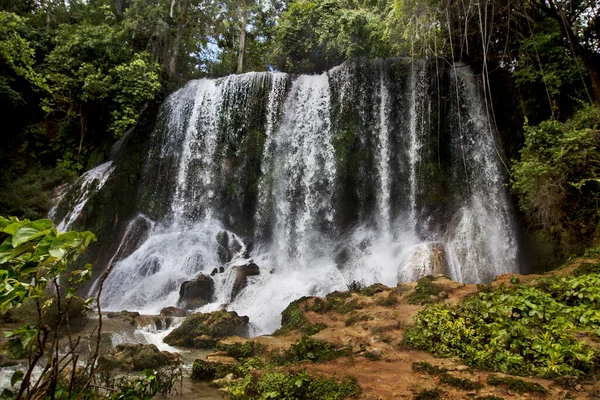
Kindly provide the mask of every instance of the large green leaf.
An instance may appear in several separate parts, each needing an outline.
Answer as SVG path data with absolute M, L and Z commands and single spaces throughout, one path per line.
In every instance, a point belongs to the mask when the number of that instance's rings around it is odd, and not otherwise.
M 12 243 L 13 247 L 16 247 L 26 242 L 46 235 L 50 233 L 53 228 L 53 224 L 51 220 L 48 219 L 38 220 L 39 221 L 30 222 L 18 228 L 13 236 Z
M 29 222 L 29 220 L 25 220 L 23 221 L 16 221 L 4 227 L 3 231 L 8 234 L 10 235 L 14 235 L 19 228 L 23 225 Z
M 49 253 L 52 257 L 56 257 L 58 259 L 62 259 L 67 254 L 68 250 L 73 248 L 79 245 L 83 241 L 78 232 L 72 231 L 58 235 L 52 242 L 49 249 Z

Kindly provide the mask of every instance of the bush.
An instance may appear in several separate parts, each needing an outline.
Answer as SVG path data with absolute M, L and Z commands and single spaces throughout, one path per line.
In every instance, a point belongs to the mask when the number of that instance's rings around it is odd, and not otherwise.
M 598 330 L 600 326 L 600 311 L 598 307 L 600 296 L 600 274 L 544 279 L 535 286 L 516 286 L 509 288 L 502 288 L 477 293 L 456 306 L 434 305 L 419 312 L 415 318 L 416 325 L 405 332 L 405 343 L 443 357 L 460 357 L 469 365 L 487 369 L 516 374 L 530 374 L 543 377 L 552 377 L 562 375 L 581 376 L 593 370 L 598 359 L 598 351 L 577 340 L 575 334 L 577 330 Z
M 590 105 L 583 108 L 570 119 L 563 123 L 553 120 L 545 121 L 536 127 L 525 126 L 525 144 L 520 154 L 520 159 L 513 164 L 511 181 L 512 189 L 519 197 L 520 208 L 525 212 L 529 220 L 546 232 L 559 244 L 563 246 L 566 254 L 578 249 L 592 238 L 598 224 L 597 200 L 600 195 L 600 180 L 597 175 L 600 170 L 600 149 L 597 145 L 600 139 L 600 114 L 596 105 Z

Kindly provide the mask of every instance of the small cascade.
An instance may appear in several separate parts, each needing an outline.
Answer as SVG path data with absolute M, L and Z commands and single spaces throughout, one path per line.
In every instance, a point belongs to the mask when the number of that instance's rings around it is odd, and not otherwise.
M 110 160 L 86 172 L 68 187 L 64 189 L 62 196 L 60 196 L 55 206 L 49 211 L 49 217 L 55 221 L 60 220 L 56 225 L 57 230 L 63 232 L 69 230 L 83 211 L 86 204 L 92 194 L 99 191 L 104 185 L 115 168 Z
M 184 296 L 199 296 L 189 303 L 194 310 L 213 311 L 224 307 L 250 317 L 255 334 L 270 333 L 279 326 L 281 312 L 291 301 L 306 295 L 324 295 L 335 290 L 343 290 L 352 282 L 394 284 L 441 272 L 460 282 L 487 282 L 497 274 L 517 271 L 517 248 L 511 210 L 494 136 L 481 99 L 477 80 L 466 66 L 438 72 L 425 60 L 392 59 L 350 61 L 323 74 L 293 76 L 280 73 L 252 73 L 193 81 L 169 97 L 161 110 L 143 170 L 137 202 L 137 214 L 133 214 L 112 252 L 113 271 L 104 284 L 104 308 L 110 310 L 135 310 L 145 313 L 158 313 L 164 307 L 181 305 Z
M 380 92 L 378 150 L 377 168 L 378 170 L 380 190 L 378 196 L 378 229 L 385 235 L 389 236 L 391 230 L 390 177 L 390 170 L 389 119 L 390 109 L 388 87 L 383 71 L 380 71 Z

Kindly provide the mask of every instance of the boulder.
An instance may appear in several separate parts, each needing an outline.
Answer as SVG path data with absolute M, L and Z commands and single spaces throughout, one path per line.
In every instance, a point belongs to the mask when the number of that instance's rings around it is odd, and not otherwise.
M 231 297 L 232 301 L 247 285 L 247 280 L 248 276 L 254 276 L 260 274 L 260 270 L 259 266 L 254 263 L 249 263 L 249 264 L 238 266 L 233 267 L 235 278 L 234 284 L 232 290 Z
M 105 368 L 122 370 L 123 371 L 141 371 L 147 369 L 154 369 L 169 365 L 175 365 L 181 363 L 179 354 L 161 351 L 153 344 L 120 344 L 103 355 L 98 361 L 99 365 Z
M 219 231 L 216 236 L 216 240 L 219 245 L 225 248 L 228 248 L 229 246 L 229 236 L 227 232 L 228 231 Z
M 252 241 L 248 241 L 245 245 L 245 248 L 243 256 L 245 259 L 250 258 L 250 255 L 254 248 L 254 244 Z
M 443 243 L 439 242 L 420 243 L 414 247 L 412 255 L 403 263 L 400 269 L 398 278 L 400 282 L 413 281 L 417 281 L 421 278 L 428 275 L 449 275 L 448 263 L 445 249 Z
M 186 318 L 182 324 L 165 337 L 164 342 L 170 345 L 187 347 L 204 348 L 210 348 L 214 346 L 219 338 L 236 335 L 243 336 L 247 334 L 247 326 L 250 319 L 246 316 L 240 316 L 235 312 L 230 312 L 223 310 L 209 313 L 196 313 Z
M 203 274 L 200 274 L 194 281 L 186 281 L 181 284 L 179 293 L 180 297 L 178 305 L 186 309 L 196 309 L 212 301 L 214 293 L 214 282 L 211 277 Z
M 352 251 L 349 247 L 345 246 L 342 247 L 338 249 L 337 250 L 334 259 L 336 266 L 339 270 L 343 270 L 347 263 L 351 260 L 352 256 Z
M 171 306 L 172 307 L 166 307 L 162 309 L 161 308 L 160 314 L 161 316 L 172 317 L 183 317 L 187 316 L 187 313 L 185 309 Z
M 217 252 L 218 257 L 222 264 L 225 264 L 231 261 L 235 255 L 234 251 L 228 248 L 219 245 Z

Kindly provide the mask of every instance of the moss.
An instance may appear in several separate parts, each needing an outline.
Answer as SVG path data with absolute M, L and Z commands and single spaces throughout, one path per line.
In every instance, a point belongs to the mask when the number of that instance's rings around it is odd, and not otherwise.
M 443 289 L 433 283 L 435 279 L 433 276 L 426 276 L 419 280 L 415 289 L 412 293 L 407 296 L 407 302 L 410 304 L 429 304 L 434 303 L 438 300 L 434 300 L 431 296 L 437 296 Z
M 420 361 L 422 362 L 415 362 L 412 364 L 412 368 L 413 372 L 426 373 L 430 375 L 439 375 L 448 371 L 447 369 L 436 366 L 424 361 Z
M 482 384 L 464 378 L 460 378 L 452 375 L 448 373 L 442 373 L 440 376 L 440 382 L 463 390 L 476 390 L 482 388 Z
M 416 372 L 426 373 L 433 376 L 439 376 L 441 383 L 465 390 L 474 390 L 479 389 L 483 386 L 481 384 L 464 378 L 460 378 L 450 374 L 447 369 L 436 366 L 424 361 L 412 363 L 412 370 Z
M 311 298 L 309 297 L 303 297 L 290 303 L 282 313 L 281 324 L 281 328 L 274 332 L 274 335 L 283 335 L 295 330 L 300 330 L 303 334 L 312 335 L 327 327 L 323 324 L 310 324 L 304 313 L 300 308 L 300 304 Z
M 439 389 L 436 388 L 432 389 L 423 390 L 415 394 L 415 395 L 412 400 L 437 400 L 441 399 L 441 393 Z
M 235 312 L 230 312 L 221 310 L 210 313 L 197 313 L 187 317 L 181 325 L 164 338 L 164 342 L 170 345 L 187 347 L 204 348 L 212 348 L 216 343 L 216 339 L 228 336 L 238 335 L 242 335 L 246 333 L 248 321 L 248 317 L 241 317 Z
M 247 342 L 232 343 L 216 342 L 216 348 L 217 350 L 226 352 L 229 355 L 237 359 L 242 359 L 256 356 L 259 353 L 263 351 L 266 347 L 265 345 L 252 341 L 245 341 Z
M 309 360 L 314 362 L 327 361 L 352 354 L 352 349 L 347 347 L 341 348 L 337 348 L 331 343 L 308 336 L 301 336 L 288 350 L 276 352 L 271 354 L 271 358 L 273 362 L 280 365 L 301 362 L 299 361 Z
M 516 392 L 521 393 L 535 393 L 546 394 L 547 390 L 539 384 L 512 377 L 500 377 L 496 375 L 490 375 L 488 378 L 488 384 L 495 386 L 505 386 L 509 389 Z

